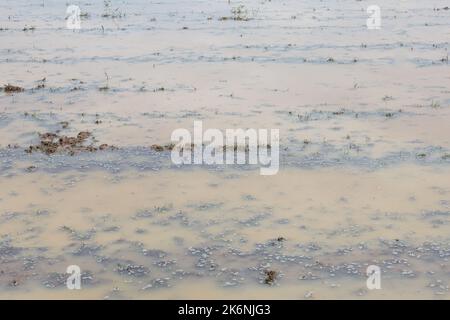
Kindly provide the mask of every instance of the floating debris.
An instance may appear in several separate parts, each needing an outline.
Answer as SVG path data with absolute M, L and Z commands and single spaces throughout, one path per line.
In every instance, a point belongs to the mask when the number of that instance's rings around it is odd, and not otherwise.
M 140 265 L 128 264 L 124 265 L 122 264 L 118 264 L 116 270 L 119 274 L 132 276 L 135 277 L 142 277 L 150 273 L 150 271 L 147 267 Z
M 8 84 L 3 87 L 3 91 L 7 93 L 12 93 L 21 92 L 25 91 L 25 89 L 21 87 L 9 84 Z
M 102 144 L 98 147 L 95 147 L 92 143 L 86 146 L 86 141 L 92 134 L 87 131 L 80 131 L 76 137 L 60 136 L 55 133 L 49 133 L 39 134 L 40 144 L 36 145 L 32 145 L 25 149 L 26 153 L 31 153 L 37 151 L 39 151 L 49 155 L 59 152 L 65 152 L 71 155 L 80 152 L 94 152 L 100 150 L 114 150 L 117 148 L 106 144 Z
M 273 285 L 278 275 L 278 273 L 276 271 L 272 270 L 266 270 L 265 272 L 265 276 L 264 283 L 269 285 Z
M 151 283 L 148 284 L 143 287 L 142 290 L 156 289 L 159 288 L 167 288 L 171 287 L 170 282 L 170 278 L 166 277 L 168 278 L 157 278 L 152 280 Z
M 176 146 L 172 143 L 164 145 L 153 144 L 151 147 L 151 149 L 158 152 L 167 151 L 171 151 Z
M 37 28 L 35 26 L 31 26 L 25 25 L 23 29 L 21 30 L 26 31 L 33 31 Z

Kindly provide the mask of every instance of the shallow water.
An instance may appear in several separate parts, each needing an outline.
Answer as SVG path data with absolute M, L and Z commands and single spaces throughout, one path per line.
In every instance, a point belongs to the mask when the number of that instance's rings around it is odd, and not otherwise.
M 111 6 L 121 17 L 101 17 L 109 12 L 102 1 L 75 2 L 88 17 L 83 18 L 81 31 L 65 29 L 65 4 L 57 1 L 3 1 L 0 8 L 0 85 L 13 84 L 25 88 L 25 92 L 0 94 L 0 298 L 112 299 L 179 298 L 284 298 L 288 299 L 395 298 L 448 299 L 450 243 L 450 69 L 447 61 L 450 35 L 450 10 L 444 10 L 445 1 L 378 2 L 383 17 L 381 30 L 366 30 L 366 2 L 347 1 L 246 1 L 246 20 L 225 19 L 240 2 L 213 1 L 111 1 Z M 261 176 L 256 166 L 174 166 L 170 160 L 170 151 L 156 152 L 149 146 L 169 143 L 172 130 L 182 127 L 192 130 L 194 120 L 202 120 L 205 128 L 280 128 L 280 172 L 273 176 Z M 92 132 L 95 145 L 109 144 L 117 148 L 93 152 L 43 154 L 23 150 L 40 142 L 38 133 L 53 132 L 74 137 L 81 131 Z M 79 265 L 82 271 L 82 290 L 66 290 L 66 268 L 70 265 Z M 370 264 L 381 267 L 381 290 L 366 289 L 366 269 Z M 274 283 L 265 283 L 267 270 L 276 271 Z

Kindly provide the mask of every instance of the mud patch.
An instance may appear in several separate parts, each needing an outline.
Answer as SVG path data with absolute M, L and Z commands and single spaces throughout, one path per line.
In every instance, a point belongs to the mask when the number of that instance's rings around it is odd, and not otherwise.
M 28 153 L 32 153 L 37 151 L 42 152 L 48 155 L 59 153 L 66 153 L 73 156 L 77 153 L 86 152 L 93 152 L 101 150 L 113 150 L 117 148 L 106 144 L 102 144 L 98 147 L 94 146 L 93 142 L 87 139 L 92 138 L 92 134 L 87 131 L 80 131 L 76 137 L 70 137 L 63 135 L 59 135 L 55 133 L 49 133 L 39 134 L 40 142 L 38 145 L 32 145 L 28 147 L 25 151 Z

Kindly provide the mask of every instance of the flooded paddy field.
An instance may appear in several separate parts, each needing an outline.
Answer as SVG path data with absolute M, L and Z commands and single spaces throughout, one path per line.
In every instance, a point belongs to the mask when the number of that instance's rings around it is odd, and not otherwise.
M 210 298 L 257 299 L 390 299 L 394 298 L 449 299 L 450 274 L 450 68 L 448 64 L 450 13 L 447 1 L 377 1 L 381 9 L 381 30 L 366 29 L 368 1 L 174 1 L 72 1 L 81 8 L 81 30 L 66 29 L 66 4 L 58 1 L 16 1 L 0 2 L 0 288 L 0 298 L 53 299 L 206 299 Z M 262 177 L 256 165 L 174 165 L 170 156 L 171 133 L 179 127 L 191 130 L 196 120 L 201 120 L 205 128 L 280 128 L 280 171 L 275 175 Z M 368 290 L 366 268 L 372 264 L 381 268 L 381 290 Z M 68 265 L 81 266 L 81 290 L 67 290 Z

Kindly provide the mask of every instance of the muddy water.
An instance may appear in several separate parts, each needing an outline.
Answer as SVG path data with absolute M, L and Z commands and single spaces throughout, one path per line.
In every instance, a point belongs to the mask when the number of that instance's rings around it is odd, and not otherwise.
M 77 2 L 83 14 L 80 31 L 65 29 L 65 5 L 56 1 L 6 1 L 0 4 L 0 85 L 12 84 L 26 89 L 16 93 L 0 92 L 0 298 L 73 298 L 77 299 L 184 298 L 405 298 L 448 299 L 450 243 L 450 71 L 447 60 L 450 35 L 450 10 L 444 10 L 445 1 L 378 2 L 383 16 L 381 30 L 366 30 L 366 2 L 324 1 L 245 2 L 245 11 L 237 17 L 231 12 L 240 2 L 212 1 L 168 1 L 150 4 L 145 1 Z M 202 120 L 205 128 L 280 128 L 280 172 L 273 176 L 261 176 L 254 166 L 218 166 L 178 167 L 171 164 L 169 151 L 157 152 L 149 146 L 169 143 L 172 130 L 182 127 L 192 130 L 194 120 Z M 24 152 L 30 146 L 39 144 L 39 133 L 49 132 L 72 137 L 83 131 L 92 132 L 92 144 L 115 146 L 104 150 L 54 153 Z M 82 271 L 82 290 L 66 290 L 66 268 L 70 265 L 79 265 Z M 370 264 L 381 267 L 381 290 L 367 290 L 365 271 Z M 275 280 L 267 283 L 267 271 L 276 271 Z

